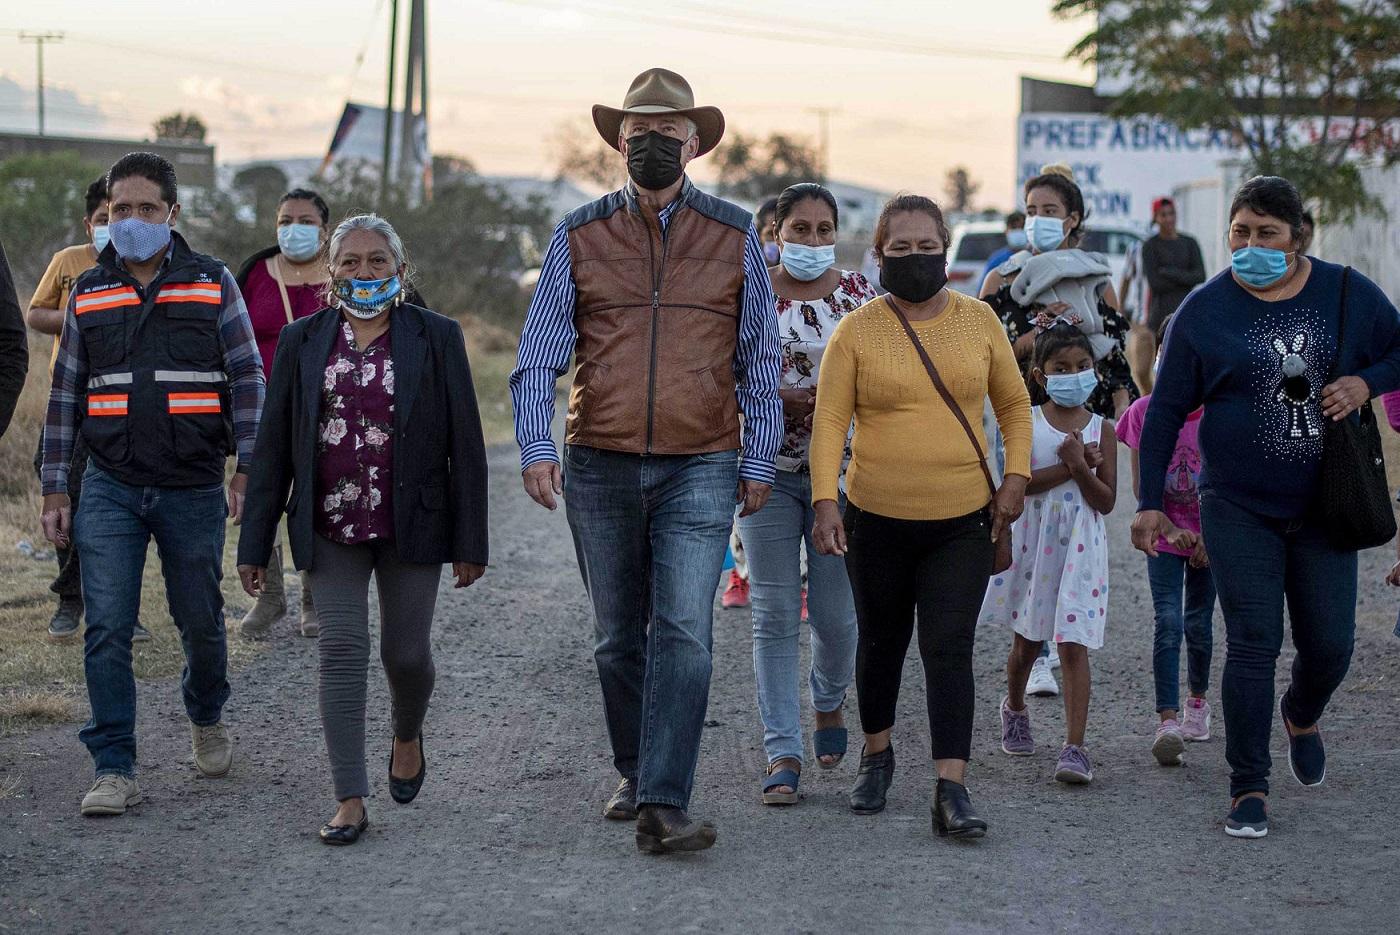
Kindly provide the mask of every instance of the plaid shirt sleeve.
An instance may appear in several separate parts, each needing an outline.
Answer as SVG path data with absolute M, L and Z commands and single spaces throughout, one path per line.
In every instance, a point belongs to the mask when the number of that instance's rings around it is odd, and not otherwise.
M 70 294 L 53 369 L 51 388 L 43 431 L 41 479 L 42 494 L 67 493 L 67 483 L 77 424 L 78 395 L 85 391 L 89 369 L 84 345 L 79 335 L 75 312 L 76 294 Z
M 223 301 L 218 321 L 224 366 L 230 385 L 232 412 L 237 449 L 237 471 L 246 473 L 252 457 L 265 394 L 265 380 L 260 356 L 246 305 L 233 275 L 225 267 L 221 281 Z

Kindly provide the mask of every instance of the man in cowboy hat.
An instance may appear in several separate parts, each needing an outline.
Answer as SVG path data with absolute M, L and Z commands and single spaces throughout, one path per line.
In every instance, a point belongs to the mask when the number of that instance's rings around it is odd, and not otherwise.
M 782 428 L 778 386 L 780 355 L 774 302 L 758 238 L 748 212 L 697 189 L 684 174 L 687 163 L 714 148 L 723 134 L 724 118 L 715 107 L 696 107 L 690 86 L 679 74 L 657 68 L 636 77 L 620 109 L 596 105 L 592 116 L 601 136 L 627 160 L 628 185 L 566 215 L 553 236 L 522 335 L 518 365 L 510 380 L 526 492 L 550 511 L 563 493 L 581 572 L 595 611 L 595 656 L 620 786 L 603 810 L 608 819 L 635 820 L 638 848 L 653 852 L 701 850 L 715 843 L 715 826 L 688 818 L 689 802 L 709 691 L 713 602 L 736 502 L 746 516 L 762 508 L 769 495 Z M 572 356 L 579 365 L 571 390 L 562 470 L 551 436 L 556 380 L 568 370 Z

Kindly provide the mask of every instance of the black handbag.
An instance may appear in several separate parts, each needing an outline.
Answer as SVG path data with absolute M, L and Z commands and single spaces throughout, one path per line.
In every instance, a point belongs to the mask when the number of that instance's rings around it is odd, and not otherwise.
M 1322 521 L 1333 546 L 1341 550 L 1354 551 L 1383 545 L 1394 537 L 1397 530 L 1386 473 L 1379 429 L 1371 401 L 1367 401 L 1357 412 L 1357 417 L 1327 422 L 1324 438 L 1318 501 Z M 1344 269 L 1341 290 L 1337 356 L 1330 382 L 1335 381 L 1340 374 L 1347 309 L 1347 296 L 1351 267 Z

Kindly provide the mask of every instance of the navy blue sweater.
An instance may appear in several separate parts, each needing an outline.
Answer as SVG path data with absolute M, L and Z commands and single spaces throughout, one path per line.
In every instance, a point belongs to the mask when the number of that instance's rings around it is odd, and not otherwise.
M 1289 519 L 1301 517 L 1315 498 L 1325 422 L 1320 403 L 1323 388 L 1331 381 L 1336 352 L 1343 267 L 1311 258 L 1312 268 L 1303 290 L 1293 299 L 1263 302 L 1236 283 L 1227 268 L 1187 296 L 1170 326 L 1140 443 L 1141 510 L 1161 510 L 1165 475 L 1181 428 L 1191 411 L 1206 406 L 1198 436 L 1204 464 L 1200 486 L 1260 515 Z M 1338 375 L 1360 375 L 1374 396 L 1400 387 L 1400 314 L 1375 284 L 1353 270 L 1350 277 L 1345 342 Z

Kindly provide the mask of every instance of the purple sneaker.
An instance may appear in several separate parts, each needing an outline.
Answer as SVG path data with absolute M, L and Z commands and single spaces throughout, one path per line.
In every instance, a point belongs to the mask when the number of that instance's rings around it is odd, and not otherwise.
M 1035 746 L 1032 738 L 1028 710 L 1013 711 L 1009 708 L 1007 699 L 1004 697 L 1000 709 L 1002 732 L 1002 749 L 1006 754 L 1014 756 L 1030 756 L 1034 754 Z
M 1193 742 L 1200 742 L 1210 740 L 1211 706 L 1202 698 L 1188 698 L 1181 728 L 1181 733 L 1185 740 Z
M 1152 748 L 1152 754 L 1161 766 L 1177 766 L 1182 764 L 1185 747 L 1185 739 L 1179 723 L 1173 718 L 1161 722 L 1157 730 Z
M 1082 747 L 1070 744 L 1066 744 L 1060 753 L 1054 778 L 1058 781 L 1070 784 L 1086 784 L 1092 781 L 1093 775 L 1090 762 L 1086 752 Z

